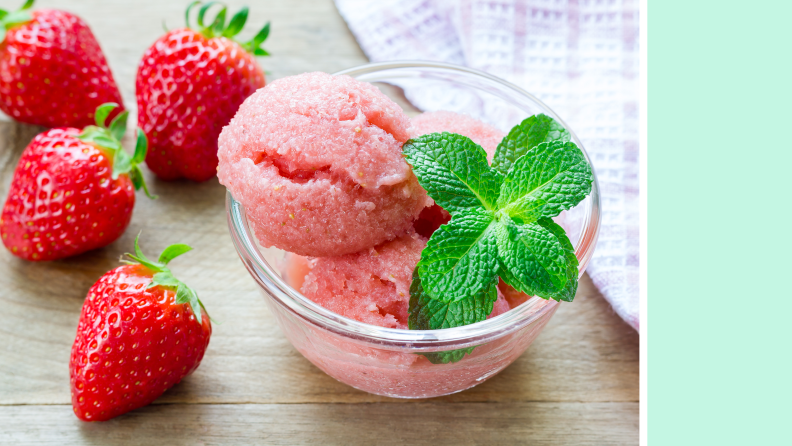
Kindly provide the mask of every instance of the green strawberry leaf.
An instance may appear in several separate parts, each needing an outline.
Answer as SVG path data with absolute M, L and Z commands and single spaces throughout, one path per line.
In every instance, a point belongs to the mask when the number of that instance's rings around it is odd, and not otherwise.
M 22 11 L 29 9 L 32 7 L 35 1 L 36 0 L 26 0 L 26 1 L 23 5 L 19 10 Z
M 260 48 L 260 46 L 267 38 L 269 34 L 270 30 L 270 22 L 267 22 L 263 28 L 249 41 L 242 45 L 249 52 L 255 55 L 263 56 L 270 55 L 266 51 Z
M 495 211 L 502 180 L 502 177 L 489 166 L 484 150 L 465 136 L 444 132 L 428 134 L 406 142 L 403 147 L 403 151 L 420 184 L 435 201 L 439 205 L 453 215 L 474 208 L 482 208 Z
M 203 305 L 198 298 L 197 293 L 182 281 L 178 280 L 167 266 L 171 260 L 193 249 L 187 245 L 181 244 L 170 245 L 160 254 L 158 262 L 152 262 L 144 255 L 139 246 L 139 239 L 140 233 L 135 240 L 135 254 L 125 254 L 135 262 L 123 261 L 129 264 L 139 263 L 145 266 L 154 272 L 152 279 L 146 289 L 158 286 L 175 289 L 176 293 L 175 304 L 182 304 L 189 303 L 199 323 L 202 323 L 202 314 L 201 309 Z
M 578 271 L 579 262 L 575 254 L 574 248 L 566 233 L 562 227 L 549 218 L 545 217 L 537 221 L 538 224 L 553 233 L 563 247 L 565 257 L 567 261 L 567 283 L 564 289 L 556 296 L 557 300 L 572 302 L 575 296 L 577 290 L 579 277 L 579 269 Z
M 129 175 L 135 189 L 135 190 L 139 190 L 142 188 L 146 196 L 150 199 L 157 199 L 159 196 L 151 194 L 143 177 L 142 171 L 139 166 L 134 165 L 129 173 Z
M 231 38 L 237 35 L 243 29 L 248 17 L 249 12 L 249 8 L 245 6 L 238 12 L 233 16 L 228 26 L 222 33 L 223 37 Z
M 463 359 L 465 355 L 470 355 L 477 346 L 448 351 L 440 352 L 418 353 L 420 355 L 425 357 L 433 364 L 441 364 L 456 363 Z
M 497 256 L 498 251 L 494 228 L 500 225 L 489 212 L 479 209 L 472 209 L 467 212 L 458 214 L 449 222 L 433 233 L 422 253 L 421 258 L 416 267 L 427 293 L 434 298 L 446 302 L 454 302 L 476 293 L 490 283 L 495 276 L 498 266 Z
M 95 112 L 95 120 L 98 127 L 103 128 L 107 128 L 106 122 L 108 117 L 112 112 L 114 110 L 120 106 L 115 103 L 109 102 L 111 103 L 105 103 L 98 106 Z
M 76 138 L 86 142 L 90 142 L 107 149 L 112 165 L 112 179 L 117 180 L 121 174 L 128 174 L 136 190 L 143 189 L 148 198 L 154 199 L 158 198 L 149 192 L 143 176 L 139 166 L 145 159 L 147 151 L 148 142 L 145 134 L 141 129 L 137 129 L 137 141 L 134 155 L 130 156 L 122 147 L 120 139 L 125 134 L 128 112 L 124 111 L 114 119 L 108 128 L 97 126 L 87 126 Z M 104 124 L 108 116 L 118 105 L 113 103 L 107 103 L 99 106 L 95 112 L 96 122 Z
M 497 232 L 497 240 L 501 278 L 509 285 L 518 290 L 530 295 L 537 295 L 544 298 L 559 299 L 559 295 L 567 284 L 568 280 L 568 267 L 564 247 L 554 233 L 538 223 L 533 223 L 526 225 L 512 224 L 500 225 Z
M 572 208 L 585 198 L 591 191 L 593 179 L 592 171 L 582 151 L 572 142 L 556 142 L 542 143 L 531 149 L 522 157 L 515 162 L 504 179 L 497 204 L 507 215 L 519 220 L 526 209 L 531 209 L 536 199 L 544 201 L 544 207 L 540 215 L 547 217 L 557 216 L 561 211 Z
M 197 0 L 196 0 L 192 2 L 188 5 L 188 6 L 185 13 L 185 26 L 189 28 L 193 28 L 192 27 L 190 23 L 190 13 L 192 9 L 196 6 L 201 4 L 201 1 Z
M 159 272 L 155 274 L 152 278 L 152 282 L 146 288 L 151 288 L 157 286 L 171 287 L 176 288 L 180 283 L 173 275 L 169 270 L 165 272 Z
M 111 123 L 108 129 L 113 138 L 120 142 L 125 134 L 126 130 L 129 113 L 128 111 L 123 111 L 116 116 Z
M 145 134 L 141 129 L 137 129 L 137 137 L 135 150 L 134 154 L 132 158 L 132 163 L 136 165 L 144 162 L 146 157 L 147 152 L 148 144 L 147 138 Z
M 155 272 L 169 272 L 169 270 L 162 264 L 150 261 L 143 253 L 139 246 L 139 240 L 140 234 L 138 234 L 135 239 L 134 247 L 135 249 L 135 254 L 126 253 L 127 257 L 128 257 L 134 260 L 134 262 L 124 261 L 127 263 L 138 263 L 143 265 Z
M 433 298 L 427 294 L 422 285 L 420 276 L 414 272 L 410 290 L 408 326 L 412 330 L 430 330 L 450 328 L 467 325 L 485 320 L 492 311 L 494 303 L 497 298 L 497 276 L 476 293 L 454 302 L 444 302 Z
M 27 11 L 23 10 L 19 10 L 14 12 L 8 13 L 2 19 L 2 24 L 6 30 L 19 25 L 32 21 L 33 19 L 32 15 Z
M 177 290 L 175 302 L 179 304 L 189 303 L 197 320 L 201 323 L 202 319 L 201 304 L 194 290 L 182 282 L 179 282 Z
M 132 159 L 128 153 L 119 147 L 114 153 L 113 162 L 113 166 L 112 179 L 114 180 L 118 179 L 119 175 L 128 173 L 132 168 Z
M 174 244 L 167 247 L 161 254 L 157 262 L 166 265 L 172 260 L 177 257 L 192 250 L 193 248 L 185 244 Z
M 561 141 L 566 142 L 570 141 L 570 133 L 551 117 L 543 114 L 539 114 L 527 118 L 518 125 L 513 128 L 497 147 L 493 160 L 492 167 L 506 175 L 514 163 L 532 148 L 543 142 Z
M 224 6 L 215 18 L 213 22 L 209 27 L 213 36 L 221 35 L 225 27 L 225 21 L 227 10 Z
M 204 17 L 207 12 L 212 6 L 216 4 L 220 4 L 221 3 L 216 1 L 212 1 L 203 5 L 199 10 L 197 18 L 197 22 L 200 28 L 211 28 L 209 27 L 205 27 L 204 22 Z M 188 11 L 192 6 L 191 4 Z M 199 3 L 201 2 L 196 2 Z

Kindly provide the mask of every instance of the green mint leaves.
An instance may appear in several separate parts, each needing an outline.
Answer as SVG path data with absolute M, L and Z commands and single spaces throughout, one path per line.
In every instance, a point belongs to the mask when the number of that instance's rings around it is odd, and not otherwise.
M 195 291 L 187 285 L 176 278 L 167 266 L 170 261 L 179 256 L 192 250 L 190 246 L 183 244 L 176 244 L 168 246 L 160 255 L 158 261 L 154 262 L 148 259 L 142 252 L 139 246 L 139 234 L 135 240 L 135 254 L 125 254 L 135 262 L 124 261 L 125 263 L 132 264 L 141 264 L 154 272 L 151 283 L 146 288 L 151 288 L 156 286 L 160 286 L 174 290 L 176 293 L 175 304 L 182 304 L 188 303 L 190 306 L 199 323 L 202 323 L 202 311 L 203 305 L 200 301 Z
M 505 175 L 509 170 L 515 161 L 523 156 L 532 148 L 543 142 L 559 141 L 564 142 L 570 141 L 570 133 L 557 122 L 545 114 L 540 114 L 529 117 L 513 128 L 497 147 L 493 160 L 492 167 Z
M 114 103 L 105 103 L 96 108 L 95 116 L 96 126 L 88 126 L 76 137 L 83 141 L 93 143 L 105 149 L 111 159 L 113 169 L 112 177 L 115 181 L 121 174 L 127 174 L 132 182 L 136 190 L 143 189 L 146 196 L 152 199 L 157 197 L 150 194 L 139 166 L 145 160 L 148 144 L 145 133 L 137 128 L 137 138 L 135 152 L 131 157 L 123 148 L 121 142 L 126 130 L 129 111 L 120 112 L 107 126 L 107 119 L 119 105 Z
M 490 168 L 484 150 L 468 138 L 460 135 L 447 133 L 432 133 L 410 141 L 403 149 L 420 183 L 437 204 L 452 214 L 468 209 L 483 208 L 487 210 L 495 209 L 502 180 L 501 176 Z
M 549 299 L 572 301 L 577 288 L 578 262 L 571 243 L 563 230 L 551 218 L 575 206 L 591 192 L 593 177 L 592 171 L 583 153 L 570 139 L 570 134 L 552 118 L 540 114 L 528 118 L 510 131 L 497 148 L 492 167 L 487 163 L 485 151 L 465 136 L 443 132 L 424 135 L 405 143 L 403 151 L 421 185 L 435 201 L 452 215 L 451 221 L 437 230 L 428 241 L 414 272 L 409 309 L 409 329 L 439 329 L 466 325 L 484 320 L 492 310 L 497 294 L 498 277 L 519 291 Z

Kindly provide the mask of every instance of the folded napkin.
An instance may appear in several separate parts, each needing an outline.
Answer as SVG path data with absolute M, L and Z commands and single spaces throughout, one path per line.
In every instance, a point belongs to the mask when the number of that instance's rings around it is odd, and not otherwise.
M 639 323 L 638 116 L 638 33 L 638 0 L 385 0 L 335 0 L 338 9 L 370 61 L 405 60 L 433 60 L 463 65 L 485 71 L 519 85 L 546 103 L 575 131 L 592 159 L 600 184 L 602 204 L 602 224 L 596 250 L 587 271 L 594 283 L 620 316 L 637 331 Z M 403 81 L 399 83 L 408 99 L 421 110 L 442 108 L 443 101 L 466 102 L 464 109 L 474 116 L 492 118 L 499 111 L 487 109 L 472 98 Z M 512 122 L 513 117 L 495 116 Z

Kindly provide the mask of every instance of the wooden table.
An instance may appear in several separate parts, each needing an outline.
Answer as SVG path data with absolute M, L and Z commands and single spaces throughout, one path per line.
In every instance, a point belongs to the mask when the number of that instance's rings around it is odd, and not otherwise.
M 132 223 L 124 236 L 111 246 L 67 260 L 47 263 L 28 263 L 0 248 L 0 444 L 294 444 L 635 444 L 638 440 L 638 335 L 617 317 L 586 276 L 573 304 L 563 304 L 533 346 L 509 368 L 480 386 L 455 395 L 422 401 L 407 401 L 375 396 L 353 389 L 325 375 L 295 351 L 281 333 L 252 280 L 237 257 L 228 234 L 224 206 L 224 188 L 215 180 L 202 183 L 156 181 L 146 170 L 148 183 L 161 198 L 152 202 L 139 193 Z M 144 250 L 155 254 L 169 243 L 184 242 L 196 249 L 173 264 L 177 276 L 194 286 L 217 321 L 206 357 L 198 370 L 151 405 L 105 423 L 82 423 L 72 414 L 67 365 L 81 306 L 88 289 L 103 273 L 117 266 L 119 255 L 131 249 L 134 236 L 141 231 Z M 330 0 L 254 1 L 246 37 L 256 30 L 251 26 L 272 20 L 272 34 L 265 46 L 274 56 L 260 59 L 270 80 L 307 71 L 335 71 L 367 62 Z M 134 78 L 138 61 L 146 47 L 162 34 L 162 18 L 170 28 L 182 26 L 185 2 L 154 0 L 39 0 L 38 7 L 55 7 L 72 11 L 88 21 L 102 45 L 129 109 L 134 110 Z M 5 197 L 20 151 L 40 129 L 6 120 L 0 122 L 0 196 Z M 235 11 L 243 2 L 229 1 Z

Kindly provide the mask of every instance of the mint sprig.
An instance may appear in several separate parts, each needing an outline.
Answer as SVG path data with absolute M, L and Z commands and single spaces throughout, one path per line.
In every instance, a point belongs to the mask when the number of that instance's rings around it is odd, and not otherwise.
M 463 359 L 465 355 L 473 354 L 472 353 L 476 346 L 465 348 L 448 351 L 439 352 L 417 353 L 420 355 L 425 357 L 433 364 L 441 364 L 456 363 Z
M 176 278 L 167 266 L 170 261 L 179 256 L 192 250 L 190 246 L 183 244 L 176 244 L 168 246 L 160 255 L 156 262 L 149 260 L 142 252 L 139 246 L 139 234 L 135 240 L 135 254 L 125 254 L 135 262 L 123 261 L 128 264 L 141 264 L 155 273 L 146 289 L 158 286 L 170 289 L 176 292 L 175 303 L 180 304 L 188 303 L 192 309 L 199 323 L 202 323 L 202 311 L 203 305 L 199 299 L 196 292 L 183 282 Z
M 107 119 L 119 105 L 114 103 L 105 103 L 96 108 L 95 116 L 96 126 L 88 126 L 76 137 L 81 140 L 95 144 L 106 150 L 111 160 L 113 170 L 111 176 L 114 181 L 122 174 L 127 174 L 136 190 L 143 189 L 146 196 L 152 199 L 158 198 L 149 192 L 139 165 L 143 163 L 146 156 L 148 144 L 146 136 L 142 129 L 137 129 L 137 140 L 134 154 L 130 156 L 123 148 L 121 142 L 126 130 L 129 111 L 120 112 L 107 126 Z
M 464 298 L 453 302 L 446 302 L 432 298 L 424 291 L 417 269 L 413 274 L 413 279 L 410 289 L 410 296 L 408 325 L 411 330 L 427 330 L 441 328 L 450 328 L 458 326 L 471 324 L 484 319 L 492 312 L 494 303 L 497 298 L 497 280 L 492 281 L 483 288 L 468 298 Z
M 411 291 L 409 325 L 411 329 L 441 329 L 470 324 L 486 319 L 497 296 L 496 287 L 498 276 L 517 290 L 548 299 L 571 301 L 577 289 L 578 263 L 571 243 L 562 229 L 551 218 L 575 206 L 591 192 L 593 173 L 581 150 L 569 140 L 569 133 L 549 116 L 537 115 L 528 118 L 510 131 L 500 144 L 492 168 L 487 162 L 484 150 L 466 137 L 445 132 L 425 135 L 405 143 L 403 151 L 421 185 L 435 201 L 452 215 L 451 221 L 441 227 L 431 236 L 416 267 Z
M 543 142 L 559 141 L 564 142 L 570 141 L 570 133 L 551 117 L 543 114 L 538 114 L 528 118 L 510 130 L 509 134 L 499 144 L 493 158 L 492 167 L 506 176 L 514 162 L 526 154 L 528 150 Z
M 488 210 L 495 209 L 502 180 L 501 176 L 490 168 L 484 150 L 467 137 L 461 135 L 444 132 L 424 135 L 404 145 L 403 150 L 421 184 L 437 204 L 453 215 L 466 209 L 481 208 Z

